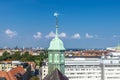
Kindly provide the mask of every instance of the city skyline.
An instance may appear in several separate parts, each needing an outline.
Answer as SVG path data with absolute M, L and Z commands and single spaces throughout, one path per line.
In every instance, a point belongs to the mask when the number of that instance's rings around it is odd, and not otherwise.
M 120 38 L 120 22 L 120 4 L 119 6 L 120 1 L 116 1 L 112 0 L 111 1 L 103 0 L 87 0 L 81 1 L 83 0 L 77 1 L 71 0 L 67 1 L 61 0 L 50 0 L 52 1 L 44 0 L 10 0 L 12 1 L 6 0 L 1 0 L 0 3 L 0 38 L 1 36 L 0 43 L 0 47 L 6 47 L 4 46 L 11 47 L 20 46 L 20 47 L 24 46 L 25 47 L 41 47 L 48 48 L 50 40 L 55 36 L 55 21 L 54 12 L 58 12 L 59 13 L 58 20 L 59 32 L 59 36 L 63 41 L 66 48 L 103 48 L 115 46 L 119 44 Z

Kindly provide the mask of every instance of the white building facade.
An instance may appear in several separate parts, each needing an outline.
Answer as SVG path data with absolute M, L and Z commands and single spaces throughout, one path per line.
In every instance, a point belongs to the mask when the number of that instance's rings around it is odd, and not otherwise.
M 46 61 L 44 61 L 41 68 L 42 72 L 42 80 L 45 78 L 43 77 L 46 77 L 48 73 L 48 62 Z
M 70 80 L 120 80 L 120 53 L 118 52 L 111 52 L 113 53 L 109 53 L 108 55 L 100 57 L 92 57 L 94 56 L 88 57 L 72 57 L 74 56 L 66 57 L 65 60 L 65 74 L 69 79 Z M 42 70 L 43 74 L 47 74 L 48 73 L 48 69 L 47 67 Z M 43 77 L 45 77 L 44 75 Z
M 69 57 L 65 59 L 65 74 L 69 79 L 70 80 L 101 80 L 101 70 L 100 59 L 98 58 L 91 58 L 77 57 Z
M 107 56 L 103 56 L 102 59 L 102 63 L 101 61 L 102 65 L 102 69 L 103 67 L 102 72 L 102 79 L 100 80 L 120 80 L 120 52 L 113 52 L 109 53 Z

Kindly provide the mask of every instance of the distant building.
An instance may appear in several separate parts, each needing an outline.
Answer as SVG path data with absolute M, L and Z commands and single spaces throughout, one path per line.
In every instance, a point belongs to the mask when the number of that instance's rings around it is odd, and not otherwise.
M 107 47 L 106 50 L 108 50 L 115 51 L 115 47 Z
M 65 60 L 65 74 L 69 79 L 70 80 L 101 80 L 101 70 L 100 57 L 89 56 L 83 57 L 85 56 L 80 57 L 76 57 L 70 56 L 72 57 L 66 57 Z
M 7 62 L 2 62 L 4 61 L 0 62 L 0 80 L 29 80 L 31 76 L 31 67 L 32 66 L 28 65 L 28 63 L 18 62 L 20 61 L 15 61 L 9 62 L 11 61 Z
M 36 66 L 35 62 L 27 62 L 31 67 L 31 74 L 34 75 L 35 75 Z
M 48 62 L 46 61 L 45 60 L 42 64 L 42 80 L 45 78 L 43 77 L 46 77 L 48 73 Z
M 0 49 L 0 56 L 2 56 L 5 51 L 6 50 Z
M 115 47 L 115 50 L 118 52 L 120 52 L 120 45 L 119 45 Z
M 115 46 L 117 47 L 108 47 L 105 49 L 113 51 L 118 51 L 116 52 L 120 51 L 120 45 Z
M 102 80 L 120 80 L 120 75 L 119 77 L 120 73 L 120 52 L 112 52 L 110 53 L 108 55 L 104 56 L 102 56 L 101 60 L 102 58 L 101 62 L 102 66 L 101 65 L 102 69 L 102 73 L 101 77 L 102 75 Z

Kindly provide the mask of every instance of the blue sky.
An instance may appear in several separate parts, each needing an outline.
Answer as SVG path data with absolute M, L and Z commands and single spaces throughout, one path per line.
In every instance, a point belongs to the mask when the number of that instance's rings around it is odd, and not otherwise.
M 59 17 L 59 35 L 63 41 L 66 48 L 103 48 L 112 46 L 116 46 L 120 41 L 120 1 L 118 0 L 0 0 L 0 47 L 6 47 L 4 46 L 11 47 L 16 47 L 14 46 L 23 47 L 21 46 L 30 47 L 37 47 L 37 46 L 41 47 L 48 48 L 50 40 L 53 38 L 55 31 L 55 18 L 53 15 L 54 12 L 58 12 L 60 14 Z

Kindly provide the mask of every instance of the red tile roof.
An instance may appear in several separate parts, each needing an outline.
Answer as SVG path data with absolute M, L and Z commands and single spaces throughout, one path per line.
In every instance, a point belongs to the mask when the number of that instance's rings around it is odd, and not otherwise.
M 20 66 L 17 67 L 13 69 L 8 72 L 13 78 L 13 80 L 17 80 L 15 76 L 18 72 L 19 73 L 23 75 L 25 72 L 24 68 Z M 11 78 L 11 80 L 12 80 L 12 79 Z
M 18 79 L 14 76 L 19 73 L 22 75 L 24 75 L 25 71 L 26 72 L 23 67 L 19 66 L 15 68 L 14 68 L 7 72 L 3 71 L 0 71 L 0 77 L 4 77 L 8 80 L 16 80 Z
M 5 71 L 0 71 L 0 77 L 3 77 L 7 79 L 7 80 L 11 80 L 7 72 Z

